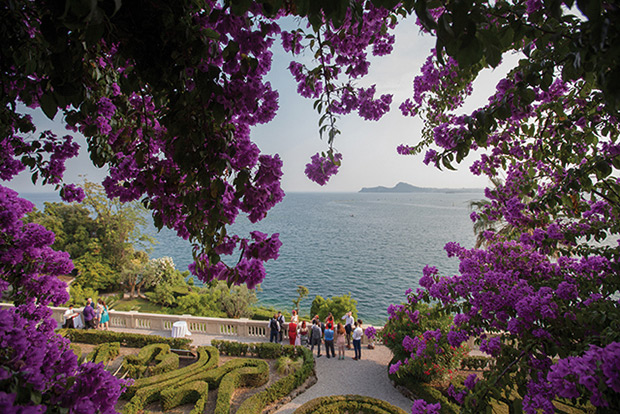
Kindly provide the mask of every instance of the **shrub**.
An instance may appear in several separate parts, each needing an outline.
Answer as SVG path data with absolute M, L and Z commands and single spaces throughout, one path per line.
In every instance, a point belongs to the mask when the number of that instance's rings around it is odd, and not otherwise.
M 84 362 L 90 362 L 107 364 L 107 363 L 115 358 L 119 355 L 120 347 L 120 343 L 115 342 L 113 343 L 106 343 L 100 344 L 90 353 L 84 358 Z
M 177 369 L 179 365 L 179 355 L 172 353 L 165 353 L 167 354 L 160 353 L 155 359 L 158 363 L 153 366 L 148 368 L 149 375 L 157 375 L 169 372 Z
M 273 343 L 265 343 L 255 349 L 255 353 L 257 357 L 267 359 L 275 359 L 281 356 L 283 351 L 283 346 L 279 344 Z
M 163 343 L 167 344 L 174 349 L 188 349 L 191 343 L 191 339 L 183 338 L 172 338 L 153 335 L 147 335 L 131 333 L 126 333 L 110 331 L 75 329 L 61 329 L 56 332 L 74 342 L 89 344 L 99 344 L 109 342 L 119 342 L 121 346 L 128 347 L 141 348 L 147 345 L 159 343 Z
M 265 361 L 255 360 L 257 365 L 253 367 L 246 367 L 234 370 L 225 375 L 220 382 L 214 414 L 228 414 L 230 411 L 230 402 L 235 389 L 242 387 L 257 387 L 267 382 L 269 378 L 269 366 Z
M 166 411 L 181 405 L 189 403 L 196 403 L 194 409 L 201 414 L 204 409 L 204 404 L 208 395 L 208 384 L 203 381 L 195 381 L 186 384 L 181 387 L 173 387 L 165 389 L 161 393 L 162 407 L 164 411 Z M 202 403 L 202 408 L 199 408 L 200 400 L 204 400 Z
M 354 413 L 377 414 L 406 414 L 406 411 L 385 401 L 366 396 L 354 395 L 342 395 L 336 396 L 320 397 L 307 402 L 295 410 L 294 414 L 338 414 L 346 412 Z
M 244 356 L 250 352 L 251 352 L 250 348 L 255 346 L 254 344 L 217 340 L 211 341 L 212 346 L 216 347 L 221 354 L 232 356 Z
M 388 378 L 396 384 L 405 387 L 412 395 L 414 399 L 422 399 L 429 403 L 441 403 L 441 414 L 456 414 L 460 413 L 460 407 L 451 401 L 438 390 L 427 384 L 418 382 L 414 378 L 405 376 L 399 376 L 392 374 L 388 374 Z
M 162 374 L 136 380 L 127 390 L 123 395 L 124 398 L 131 398 L 139 392 L 149 388 L 154 387 L 165 389 L 168 383 L 176 382 L 180 378 L 190 376 L 204 369 L 209 369 L 219 363 L 219 352 L 213 347 L 206 346 L 198 348 L 198 360 L 194 363 L 186 367 Z M 158 388 L 157 392 L 162 391 Z
M 287 356 L 281 356 L 276 362 L 276 369 L 279 374 L 283 375 L 287 375 L 297 370 L 302 366 L 303 362 L 302 358 L 293 359 Z
M 78 360 L 79 361 L 82 356 L 82 352 L 81 347 L 76 344 L 72 343 L 70 343 L 69 346 L 76 356 Z
M 147 365 L 160 355 L 169 354 L 170 350 L 170 346 L 166 344 L 151 344 L 140 349 L 138 355 L 127 355 L 123 362 L 123 367 L 126 371 L 128 376 L 132 378 L 140 378 L 147 370 Z M 178 366 L 178 355 L 177 357 L 177 368 Z
M 213 347 L 206 346 L 198 348 L 198 361 L 187 367 L 162 374 L 137 380 L 129 387 L 122 398 L 131 398 L 130 402 L 123 407 L 123 414 L 136 414 L 143 410 L 144 406 L 161 398 L 161 393 L 165 390 L 171 387 L 180 387 L 186 384 L 193 382 L 196 374 L 200 374 L 205 370 L 209 370 L 219 362 L 219 352 Z
M 233 371 L 246 367 L 255 367 L 264 362 L 256 359 L 248 358 L 243 358 L 241 359 L 235 359 L 227 362 L 223 365 L 210 370 L 203 370 L 182 381 L 187 381 L 202 380 L 209 383 L 210 388 L 216 388 L 220 386 L 220 383 L 225 375 Z
M 460 361 L 468 350 L 463 346 L 456 348 L 451 346 L 446 337 L 453 320 L 451 315 L 444 312 L 437 307 L 430 307 L 420 303 L 395 306 L 391 305 L 388 310 L 390 317 L 382 332 L 383 341 L 394 355 L 396 363 L 390 368 L 400 376 L 409 376 L 420 382 L 425 383 L 444 378 L 454 370 L 460 366 Z
M 266 321 L 270 320 L 277 311 L 275 309 L 271 308 L 268 309 L 264 308 L 252 308 L 251 311 L 253 312 L 251 318 L 253 320 L 261 320 Z
M 331 312 L 335 319 L 338 320 L 348 312 L 351 311 L 354 318 L 357 318 L 357 301 L 351 298 L 350 292 L 348 294 L 340 296 L 336 296 L 326 299 L 317 295 L 311 304 L 310 315 L 312 317 L 318 314 L 321 320 L 325 320 L 329 313 Z
M 303 363 L 300 369 L 280 379 L 261 392 L 253 395 L 244 401 L 238 409 L 236 414 L 251 414 L 260 413 L 266 406 L 279 400 L 290 393 L 295 389 L 300 386 L 314 373 L 315 363 L 313 356 L 310 350 L 304 347 L 285 347 L 288 357 L 302 356 Z

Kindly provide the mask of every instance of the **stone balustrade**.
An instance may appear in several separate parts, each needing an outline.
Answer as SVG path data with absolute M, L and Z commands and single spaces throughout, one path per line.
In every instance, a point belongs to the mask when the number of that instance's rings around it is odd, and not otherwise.
M 186 321 L 189 331 L 194 334 L 199 334 L 229 337 L 232 341 L 236 338 L 260 341 L 269 339 L 269 321 L 252 320 L 244 318 L 236 319 L 205 317 L 198 317 L 190 315 L 174 315 L 145 313 L 134 311 L 118 311 L 111 309 L 109 313 L 110 320 L 109 324 L 111 328 L 121 328 L 149 331 L 160 331 L 171 332 L 173 323 L 179 321 Z M 67 308 L 63 307 L 51 307 L 53 316 L 60 327 L 63 323 L 63 315 Z M 285 324 L 284 333 L 284 338 L 288 339 L 288 324 Z M 13 305 L 0 302 L 0 307 L 7 308 Z M 368 340 L 364 335 L 361 342 L 366 344 Z M 75 308 L 76 312 L 81 312 L 82 308 Z M 375 327 L 379 330 L 383 327 Z

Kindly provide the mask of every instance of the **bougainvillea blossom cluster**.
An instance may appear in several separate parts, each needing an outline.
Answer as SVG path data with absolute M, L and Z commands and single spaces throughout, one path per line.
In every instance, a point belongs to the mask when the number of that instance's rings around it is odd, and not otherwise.
M 65 282 L 59 281 L 58 276 L 68 274 L 74 268 L 67 253 L 54 251 L 50 246 L 54 241 L 54 234 L 36 223 L 24 224 L 20 219 L 33 208 L 32 203 L 18 197 L 16 192 L 0 185 L 0 231 L 3 236 L 0 245 L 0 293 L 9 295 L 16 307 L 0 310 L 0 341 L 3 350 L 0 364 L 1 406 L 3 412 L 18 412 L 25 409 L 43 413 L 49 406 L 74 412 L 115 412 L 114 406 L 125 384 L 111 375 L 99 364 L 78 364 L 77 357 L 69 347 L 69 341 L 53 332 L 57 325 L 47 305 L 59 305 L 69 300 Z M 16 393 L 18 389 L 29 391 Z
M 504 51 L 524 51 L 529 59 L 523 59 L 501 80 L 487 105 L 464 114 L 460 108 L 471 89 L 471 82 L 484 66 L 498 65 L 501 55 L 484 55 L 495 62 L 481 60 L 467 65 L 463 54 L 458 62 L 437 49 L 426 62 L 419 77 L 414 80 L 413 97 L 400 107 L 405 114 L 421 116 L 426 123 L 418 145 L 401 145 L 396 151 L 405 155 L 426 151 L 424 162 L 440 168 L 451 168 L 476 150 L 471 173 L 487 176 L 494 185 L 485 190 L 486 203 L 470 216 L 482 230 L 478 237 L 484 249 L 468 249 L 451 242 L 446 245 L 447 254 L 460 260 L 458 275 L 442 277 L 432 265 L 424 269 L 414 301 L 438 301 L 456 316 L 447 338 L 454 347 L 474 337 L 481 351 L 494 358 L 497 365 L 484 376 L 494 387 L 509 391 L 520 381 L 524 412 L 554 412 L 554 398 L 578 398 L 579 402 L 618 409 L 617 374 L 613 364 L 617 358 L 619 303 L 617 299 L 620 252 L 617 241 L 620 231 L 616 224 L 620 216 L 617 173 L 620 166 L 614 147 L 618 138 L 617 112 L 605 97 L 602 77 L 597 85 L 547 62 L 561 62 L 562 46 L 579 36 L 580 30 L 596 23 L 592 15 L 585 13 L 589 19 L 581 20 L 566 15 L 565 26 L 555 28 L 564 36 L 556 44 L 543 29 L 526 42 L 506 43 Z M 484 386 L 451 390 L 452 397 L 468 412 L 482 412 L 487 404 Z M 477 29 L 503 31 L 512 26 L 507 16 L 480 4 L 480 10 L 492 12 L 493 19 Z M 543 12 L 541 1 L 523 4 L 535 31 L 548 15 Z M 405 338 L 401 346 L 420 350 L 421 339 Z M 452 11 L 448 6 L 439 19 L 449 19 Z

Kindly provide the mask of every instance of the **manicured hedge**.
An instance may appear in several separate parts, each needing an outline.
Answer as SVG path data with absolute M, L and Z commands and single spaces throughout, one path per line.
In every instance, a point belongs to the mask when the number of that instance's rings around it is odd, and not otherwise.
M 184 394 L 178 397 L 176 393 L 191 393 L 198 388 L 203 387 L 200 382 L 207 384 L 208 389 L 218 388 L 218 409 L 225 413 L 230 407 L 230 398 L 235 388 L 243 386 L 258 386 L 268 381 L 269 367 L 265 361 L 248 358 L 231 360 L 219 367 L 219 353 L 216 347 L 200 347 L 198 351 L 200 361 L 187 367 L 164 374 L 137 380 L 122 397 L 132 399 L 123 409 L 124 414 L 134 414 L 142 411 L 147 404 L 159 399 L 169 401 L 165 403 L 167 407 L 178 399 L 191 398 Z M 213 341 L 212 343 L 232 354 L 246 354 L 276 358 L 280 356 L 303 357 L 303 364 L 301 368 L 276 382 L 262 392 L 255 394 L 243 402 L 237 413 L 242 414 L 260 414 L 266 406 L 281 399 L 303 384 L 309 376 L 314 373 L 314 359 L 312 354 L 307 348 L 267 343 L 247 344 L 243 346 L 232 346 L 228 341 Z M 192 412 L 194 414 L 202 413 L 205 401 L 199 398 Z
M 111 343 L 103 343 L 96 346 L 94 350 L 85 357 L 83 362 L 106 363 L 114 359 L 119 355 L 120 347 L 120 343 L 116 342 Z
M 295 346 L 289 345 L 283 345 L 275 343 L 264 342 L 256 343 L 244 343 L 221 340 L 212 340 L 211 345 L 217 348 L 221 354 L 231 356 L 238 356 L 253 355 L 259 358 L 268 359 L 276 359 L 284 355 L 288 355 L 292 353 Z
M 155 335 L 147 335 L 109 331 L 76 329 L 61 329 L 56 332 L 74 342 L 92 344 L 99 344 L 109 342 L 119 342 L 124 347 L 128 347 L 141 348 L 147 345 L 158 343 L 165 343 L 174 349 L 188 349 L 191 343 L 191 339 L 183 338 L 175 338 L 163 337 Z
M 195 381 L 180 387 L 173 387 L 166 389 L 161 392 L 162 407 L 164 411 L 166 411 L 181 405 L 189 403 L 195 403 L 194 410 L 201 413 L 204 409 L 204 405 L 207 399 L 209 387 L 207 383 L 203 381 Z M 202 404 L 202 408 L 200 408 L 200 404 Z
M 238 409 L 236 414 L 259 414 L 266 406 L 275 402 L 281 399 L 303 384 L 315 371 L 315 362 L 311 351 L 304 347 L 284 346 L 282 349 L 284 355 L 294 358 L 301 355 L 304 361 L 302 367 L 298 370 L 282 378 L 263 391 L 253 395 L 244 401 Z
M 195 363 L 183 368 L 162 374 L 136 380 L 132 385 L 128 387 L 126 391 L 123 395 L 123 398 L 133 398 L 139 390 L 144 394 L 148 394 L 145 390 L 156 387 L 156 394 L 167 387 L 167 384 L 176 383 L 178 379 L 187 377 L 204 370 L 208 370 L 219 364 L 219 353 L 215 348 L 208 346 L 198 348 L 198 359 Z
M 139 378 L 149 371 L 147 365 L 160 355 L 170 354 L 170 346 L 167 344 L 151 344 L 140 349 L 138 355 L 127 355 L 123 362 L 123 367 L 126 371 L 128 377 L 135 378 Z M 178 356 L 176 367 L 172 368 L 173 369 L 178 368 Z M 158 373 L 167 372 L 165 371 L 160 371 Z M 152 376 L 155 373 L 151 372 Z
M 376 414 L 406 414 L 406 411 L 385 401 L 365 396 L 355 395 L 342 395 L 338 396 L 320 397 L 307 402 L 297 409 L 293 414 L 338 414 L 348 412 L 353 413 Z
M 219 340 L 212 340 L 211 345 L 218 349 L 221 355 L 236 356 L 246 356 L 248 353 L 252 353 L 252 349 L 256 344 L 229 341 Z
M 247 367 L 256 367 L 265 362 L 263 361 L 251 358 L 242 358 L 240 359 L 235 359 L 227 362 L 223 365 L 213 369 L 207 370 L 202 370 L 190 376 L 188 376 L 179 380 L 181 384 L 194 381 L 204 381 L 208 383 L 210 388 L 213 389 L 219 387 L 221 382 L 225 375 L 236 370 Z
M 70 343 L 69 346 L 76 356 L 79 362 L 80 358 L 81 360 L 82 355 L 82 351 L 80 346 L 76 344 L 72 343 Z
M 178 369 L 179 363 L 179 355 L 172 353 L 168 353 L 164 354 L 160 353 L 156 358 L 155 356 L 155 361 L 159 363 L 147 369 L 150 375 L 157 375 L 169 372 Z
M 262 366 L 265 362 L 257 359 L 243 358 L 229 361 L 220 367 L 214 368 L 217 364 L 213 364 L 209 363 L 185 372 L 179 375 L 179 371 L 184 371 L 185 369 L 176 370 L 168 374 L 177 374 L 172 377 L 145 387 L 134 390 L 134 394 L 130 401 L 123 409 L 123 413 L 128 414 L 134 414 L 139 412 L 148 404 L 162 398 L 161 393 L 170 388 L 183 387 L 188 384 L 198 381 L 206 382 L 211 390 L 218 387 L 225 375 L 236 370 L 248 367 L 255 367 Z M 140 379 L 133 385 L 129 387 L 130 390 L 134 388 L 138 382 L 148 380 L 155 377 Z M 217 354 L 217 350 L 211 347 L 212 351 Z M 213 356 L 213 360 L 217 362 L 218 358 Z M 167 373 L 157 377 L 166 377 Z M 268 376 L 268 368 L 264 375 Z M 186 368 L 194 367 L 195 363 L 191 366 Z
M 126 364 L 137 365 L 145 365 L 152 361 L 155 357 L 161 353 L 168 353 L 170 350 L 170 346 L 167 344 L 159 343 L 148 345 L 140 349 L 137 355 L 127 355 L 124 361 Z
M 235 370 L 225 375 L 220 382 L 214 414 L 230 414 L 230 409 L 231 399 L 235 389 L 243 387 L 249 387 L 254 388 L 265 384 L 269 379 L 269 366 L 265 361 L 259 360 L 253 360 L 258 362 L 258 365 L 253 367 L 246 367 Z

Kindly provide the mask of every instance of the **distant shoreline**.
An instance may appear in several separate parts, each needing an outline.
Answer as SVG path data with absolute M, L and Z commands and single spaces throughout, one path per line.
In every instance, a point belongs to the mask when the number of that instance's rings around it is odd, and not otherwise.
M 480 192 L 485 191 L 481 188 L 443 188 L 421 187 L 414 186 L 407 183 L 401 182 L 390 188 L 382 186 L 372 187 L 363 187 L 358 193 L 459 193 Z

